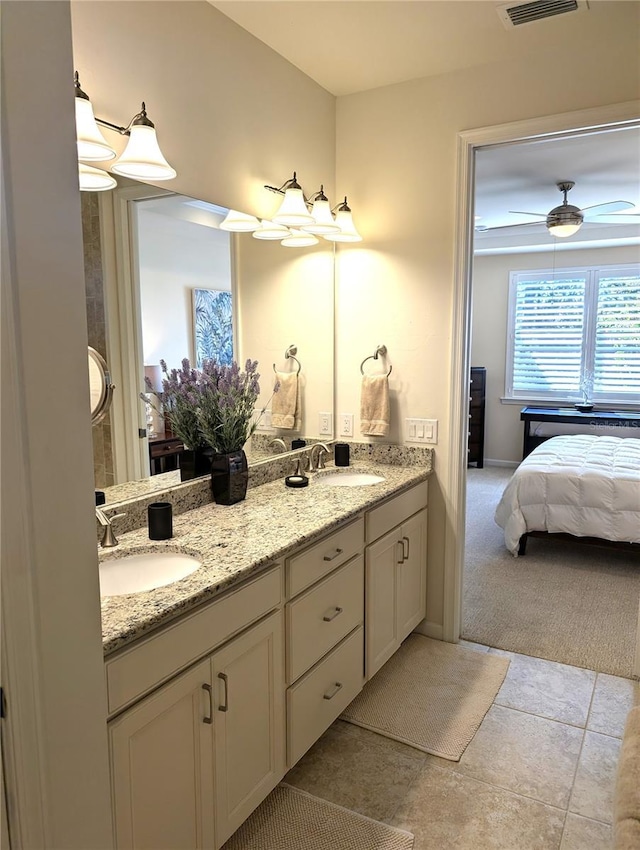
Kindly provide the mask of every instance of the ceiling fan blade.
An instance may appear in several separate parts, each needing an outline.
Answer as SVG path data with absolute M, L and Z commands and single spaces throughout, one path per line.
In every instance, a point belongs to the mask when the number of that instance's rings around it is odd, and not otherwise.
M 608 214 L 624 210 L 632 209 L 635 205 L 631 202 L 619 200 L 590 206 L 581 209 L 586 218 L 590 218 L 604 214 Z
M 543 224 L 542 220 L 541 221 L 525 222 L 499 226 L 488 227 L 480 225 L 476 226 L 475 230 L 480 233 L 506 229 L 519 228 L 534 226 L 539 226 Z
M 587 219 L 587 223 L 596 224 L 640 224 L 640 213 L 638 214 L 622 214 L 602 215 L 592 218 Z
M 526 215 L 531 216 L 536 216 L 546 220 L 547 214 L 545 214 L 533 212 L 521 211 L 515 211 L 509 210 L 508 212 L 512 214 Z

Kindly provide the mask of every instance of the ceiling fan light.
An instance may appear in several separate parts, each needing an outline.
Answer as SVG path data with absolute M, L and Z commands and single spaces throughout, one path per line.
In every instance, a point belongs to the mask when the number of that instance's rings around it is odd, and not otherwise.
M 290 235 L 290 230 L 286 226 L 277 224 L 267 220 L 263 220 L 257 230 L 253 231 L 252 237 L 263 240 L 282 240 Z
M 80 191 L 107 191 L 117 187 L 117 182 L 112 175 L 107 172 L 89 165 L 85 163 L 79 162 L 79 185 Z
M 112 167 L 113 171 L 118 174 L 135 179 L 161 181 L 172 179 L 176 177 L 176 171 L 172 168 L 164 157 L 159 147 L 154 126 L 142 123 L 131 126 L 128 144 L 120 158 Z
M 566 238 L 576 233 L 582 225 L 584 216 L 580 209 L 572 205 L 567 204 L 563 204 L 550 211 L 546 220 L 546 225 L 550 234 L 555 237 Z
M 256 217 L 245 213 L 234 210 L 229 210 L 226 216 L 219 226 L 223 230 L 233 232 L 255 232 L 260 226 L 260 222 Z

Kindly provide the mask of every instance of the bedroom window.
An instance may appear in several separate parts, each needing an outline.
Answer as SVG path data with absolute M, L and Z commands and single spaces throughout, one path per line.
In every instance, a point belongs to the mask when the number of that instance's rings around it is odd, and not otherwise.
M 584 392 L 591 401 L 614 404 L 640 404 L 640 265 L 517 272 L 510 273 L 505 397 L 512 399 L 576 402 L 583 399 Z

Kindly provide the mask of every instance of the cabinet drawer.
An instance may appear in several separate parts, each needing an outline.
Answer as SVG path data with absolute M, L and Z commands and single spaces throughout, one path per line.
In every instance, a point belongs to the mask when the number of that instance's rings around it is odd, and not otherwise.
M 150 457 L 155 458 L 161 457 L 172 454 L 180 453 L 184 451 L 184 443 L 180 440 L 174 440 L 172 441 L 168 441 L 157 444 L 151 443 L 149 447 Z
M 376 508 L 366 513 L 366 542 L 369 543 L 379 538 L 427 505 L 428 487 L 428 482 L 424 481 L 407 491 Z
M 358 625 L 363 622 L 364 608 L 364 556 L 358 556 L 286 606 L 287 628 L 287 684 L 293 682 Z
M 195 613 L 187 616 L 105 663 L 108 695 L 108 712 L 113 713 L 173 675 L 279 605 L 281 601 L 282 575 L 280 565 L 264 574 L 239 586 Z
M 342 564 L 346 562 L 361 551 L 364 543 L 364 520 L 360 518 L 325 538 L 320 542 L 287 560 L 286 579 L 287 598 L 291 598 Z
M 363 628 L 360 626 L 305 676 L 287 691 L 287 744 L 288 766 L 292 767 L 359 693 L 363 685 Z

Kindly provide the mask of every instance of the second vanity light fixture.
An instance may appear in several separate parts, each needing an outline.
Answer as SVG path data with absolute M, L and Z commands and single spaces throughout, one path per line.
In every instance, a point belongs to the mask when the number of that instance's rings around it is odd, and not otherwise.
M 95 117 L 90 99 L 80 86 L 79 75 L 75 71 L 75 106 L 80 186 L 81 191 L 106 191 L 117 186 L 115 179 L 107 172 L 91 164 L 114 159 L 117 154 L 105 139 L 98 124 L 129 137 L 126 148 L 111 170 L 117 174 L 135 179 L 161 181 L 176 178 L 176 172 L 165 159 L 159 147 L 154 123 L 147 116 L 145 102 L 142 103 L 141 111 L 134 116 L 126 128 Z
M 322 186 L 309 199 L 305 196 L 294 171 L 293 176 L 280 187 L 264 186 L 270 191 L 283 195 L 281 206 L 272 219 L 259 221 L 254 217 L 231 210 L 221 225 L 221 229 L 243 232 L 252 232 L 255 238 L 266 240 L 279 240 L 284 247 L 302 247 L 318 244 L 318 235 L 329 241 L 340 242 L 355 242 L 363 241 L 353 222 L 352 214 L 345 195 L 344 202 L 332 209 Z

